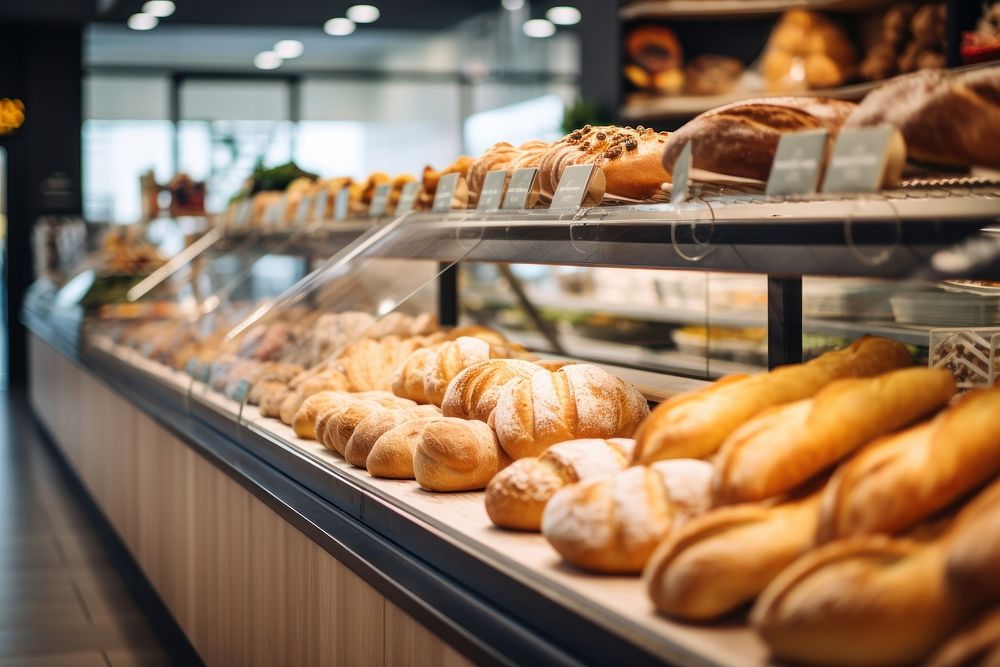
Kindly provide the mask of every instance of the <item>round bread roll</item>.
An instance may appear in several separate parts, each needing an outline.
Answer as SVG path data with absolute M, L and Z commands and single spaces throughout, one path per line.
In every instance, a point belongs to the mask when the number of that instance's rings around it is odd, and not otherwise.
M 316 433 L 315 428 L 319 414 L 339 402 L 351 401 L 350 395 L 345 392 L 331 391 L 322 391 L 306 398 L 296 412 L 292 420 L 292 428 L 298 437 L 306 439 L 316 439 Z
M 383 434 L 376 440 L 368 456 L 365 466 L 369 473 L 375 477 L 393 479 L 415 479 L 414 466 L 414 457 L 416 449 L 423 437 L 424 432 L 428 426 L 442 417 L 424 417 L 403 422 Z
M 422 405 L 413 407 L 375 412 L 360 422 L 354 430 L 345 447 L 345 459 L 354 466 L 364 468 L 369 454 L 379 437 L 396 426 L 414 419 L 426 417 L 436 417 L 441 415 L 440 409 L 435 406 Z
M 542 532 L 551 545 L 570 563 L 584 569 L 606 573 L 637 573 L 641 571 L 654 549 L 667 534 L 709 507 L 711 464 L 696 460 L 676 459 L 647 466 L 636 466 L 614 474 L 592 477 L 558 490 L 545 507 L 542 517 Z
M 540 366 L 532 362 L 514 359 L 493 359 L 474 364 L 464 369 L 449 383 L 442 404 L 442 409 L 445 416 L 473 419 L 486 422 L 492 413 L 503 390 L 512 380 L 529 377 L 540 370 Z
M 418 349 L 410 354 L 396 370 L 392 384 L 393 393 L 397 395 L 414 401 L 418 403 L 429 403 L 424 387 L 424 377 L 428 368 L 435 358 L 436 351 L 439 346 Z
M 638 425 L 649 413 L 648 402 L 634 386 L 593 364 L 569 364 L 553 372 L 542 370 L 512 383 L 502 392 L 491 417 L 491 421 L 505 450 L 515 459 L 539 455 L 548 447 L 559 442 L 583 438 L 630 438 Z
M 428 490 L 442 492 L 476 490 L 483 489 L 495 474 L 511 463 L 511 459 L 500 446 L 492 429 L 483 422 L 444 417 L 434 421 L 425 428 L 414 455 L 414 475 L 420 486 Z

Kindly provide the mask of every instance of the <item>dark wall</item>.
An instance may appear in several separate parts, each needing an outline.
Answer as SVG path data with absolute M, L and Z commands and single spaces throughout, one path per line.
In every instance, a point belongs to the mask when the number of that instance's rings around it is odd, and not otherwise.
M 0 143 L 7 151 L 8 230 L 5 270 L 8 295 L 6 319 L 9 334 L 10 366 L 11 386 L 23 384 L 25 377 L 25 335 L 18 319 L 24 292 L 33 279 L 31 228 L 39 216 L 50 214 L 81 214 L 82 30 L 80 25 L 51 25 L 13 24 L 5 22 L 0 28 L 0 97 L 20 98 L 25 102 L 25 124 L 10 136 L 0 138 Z

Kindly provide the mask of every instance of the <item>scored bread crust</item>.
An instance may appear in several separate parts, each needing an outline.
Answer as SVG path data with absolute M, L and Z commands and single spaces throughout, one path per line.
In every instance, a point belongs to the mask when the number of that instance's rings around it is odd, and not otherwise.
M 338 391 L 321 391 L 310 396 L 303 401 L 291 421 L 291 426 L 298 437 L 306 439 L 316 439 L 316 433 L 315 429 L 318 416 L 323 412 L 339 402 L 344 402 L 352 400 L 349 393 Z
M 349 464 L 365 469 L 368 456 L 378 438 L 396 426 L 414 419 L 440 416 L 441 412 L 436 406 L 426 405 L 395 409 L 373 413 L 358 423 L 351 435 L 345 447 L 344 456 Z
M 445 416 L 487 421 L 495 408 L 501 394 L 510 382 L 517 379 L 529 377 L 543 368 L 530 361 L 514 359 L 492 359 L 474 364 L 466 368 L 453 378 L 447 387 L 441 406 Z
M 511 459 L 501 448 L 493 430 L 483 422 L 442 417 L 429 424 L 424 430 L 413 459 L 414 476 L 421 487 L 431 491 L 443 492 L 477 490 L 484 489 L 495 474 L 511 463 Z
M 997 474 L 1000 468 L 1000 389 L 970 391 L 951 407 L 934 418 L 899 433 L 877 439 L 839 467 L 830 480 L 824 492 L 819 531 L 821 541 L 873 533 L 898 533 L 912 526 Z
M 433 361 L 439 345 L 418 349 L 411 353 L 396 370 L 392 382 L 392 392 L 398 396 L 412 400 L 418 403 L 429 403 L 424 387 L 424 377 L 430 365 Z
M 714 462 L 713 493 L 715 503 L 719 505 L 758 501 L 790 491 L 876 437 L 907 425 L 947 403 L 955 393 L 955 381 L 950 372 L 941 369 L 908 368 L 869 378 L 835 380 L 812 398 L 769 409 L 741 426 L 727 438 Z
M 386 432 L 376 440 L 366 460 L 365 467 L 372 476 L 390 479 L 415 479 L 414 466 L 413 462 L 415 451 L 427 427 L 442 417 L 425 417 L 404 422 Z
M 672 134 L 663 154 L 664 168 L 670 173 L 685 145 L 691 143 L 692 167 L 722 174 L 760 180 L 767 180 L 780 137 L 785 133 L 821 129 L 836 134 L 843 123 L 856 107 L 854 103 L 819 97 L 775 97 L 741 101 L 721 106 L 701 114 Z

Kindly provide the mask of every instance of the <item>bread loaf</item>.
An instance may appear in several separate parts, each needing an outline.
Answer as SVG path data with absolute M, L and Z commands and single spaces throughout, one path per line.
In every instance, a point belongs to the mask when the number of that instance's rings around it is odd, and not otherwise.
M 442 409 L 445 416 L 473 419 L 486 422 L 492 413 L 503 390 L 515 379 L 526 378 L 539 371 L 540 366 L 528 361 L 512 359 L 493 359 L 474 364 L 464 369 L 448 384 L 442 403 Z
M 388 409 L 395 409 L 416 406 L 413 402 L 395 396 L 388 392 L 374 391 L 358 393 L 350 395 L 350 400 L 336 403 L 319 412 L 314 430 L 318 441 L 327 448 L 344 455 L 346 444 L 358 423 L 368 415 L 377 411 Z
M 617 473 L 588 478 L 559 490 L 549 501 L 542 514 L 542 532 L 551 545 L 571 564 L 584 569 L 607 573 L 639 573 L 656 546 L 672 530 L 676 530 L 690 518 L 706 510 L 709 503 L 710 464 L 694 460 L 673 460 L 648 466 L 636 466 Z
M 811 398 L 769 409 L 747 422 L 726 439 L 716 459 L 713 480 L 714 502 L 719 505 L 758 501 L 788 492 L 876 437 L 903 427 L 943 406 L 955 394 L 955 381 L 949 371 L 923 368 L 906 368 L 871 378 L 842 379 L 831 383 Z
M 480 338 L 464 336 L 444 343 L 437 349 L 433 358 L 428 365 L 424 377 L 424 393 L 428 401 L 435 405 L 441 406 L 448 385 L 461 371 L 470 366 L 491 358 L 491 345 Z
M 551 144 L 547 142 L 539 140 L 534 140 L 525 143 L 520 146 L 517 154 L 511 161 L 508 168 L 512 170 L 524 168 L 538 167 L 544 154 L 547 152 Z
M 971 501 L 961 512 L 947 546 L 947 574 L 949 583 L 965 600 L 993 604 L 1000 604 L 1000 542 L 1000 479 L 997 479 Z
M 542 513 L 547 502 L 558 490 L 570 484 L 598 475 L 619 472 L 628 466 L 635 441 L 617 438 L 608 440 L 594 439 L 572 440 L 554 445 L 546 450 L 538 457 L 520 459 L 497 474 L 486 488 L 485 505 L 488 515 L 495 525 L 503 528 L 532 531 L 540 531 Z
M 420 486 L 428 490 L 442 492 L 476 490 L 485 488 L 491 478 L 512 461 L 500 446 L 494 433 L 486 423 L 443 417 L 427 425 L 415 452 L 413 464 L 415 477 Z
M 376 412 L 359 422 L 346 444 L 344 455 L 348 463 L 358 467 L 364 468 L 370 452 L 379 437 L 396 426 L 414 419 L 441 416 L 441 411 L 435 406 L 422 405 L 413 407 L 381 411 Z
M 491 421 L 505 450 L 515 459 L 538 455 L 552 444 L 572 439 L 631 437 L 636 427 L 649 412 L 647 402 L 634 386 L 592 364 L 570 364 L 551 372 L 543 370 L 515 381 L 503 391 L 492 414 Z
M 636 129 L 613 126 L 587 126 L 573 132 L 553 144 L 541 158 L 538 176 L 542 194 L 548 197 L 553 195 L 566 168 L 571 165 L 594 164 L 601 168 L 605 177 L 607 194 L 638 200 L 648 199 L 660 191 L 662 184 L 669 181 L 669 173 L 662 168 L 661 157 L 668 138 L 668 132 L 659 132 L 640 126 Z
M 321 391 L 305 399 L 291 421 L 292 428 L 298 437 L 306 439 L 316 439 L 315 426 L 320 413 L 330 408 L 339 402 L 341 403 L 352 400 L 347 392 L 329 391 Z
M 819 536 L 824 541 L 856 535 L 901 532 L 998 474 L 1000 468 L 1000 389 L 972 391 L 935 418 L 898 433 L 877 439 L 836 470 L 824 493 Z
M 512 145 L 506 142 L 499 142 L 493 146 L 471 164 L 467 174 L 467 180 L 470 197 L 470 207 L 476 203 L 483 187 L 486 176 L 491 171 L 506 169 L 520 151 Z
M 396 370 L 392 382 L 392 389 L 394 394 L 414 401 L 418 403 L 429 403 L 424 388 L 424 377 L 436 354 L 437 346 L 418 349 L 411 353 Z
M 394 479 L 415 479 L 414 466 L 413 462 L 416 449 L 423 437 L 424 432 L 428 426 L 442 417 L 426 417 L 407 421 L 389 430 L 376 440 L 367 458 L 365 466 L 370 474 L 375 477 Z
M 792 97 L 774 97 L 736 102 L 715 108 L 696 117 L 671 135 L 662 157 L 665 170 L 672 173 L 674 165 L 685 145 L 691 143 L 692 167 L 722 174 L 765 181 L 768 177 L 780 137 L 785 133 L 823 129 L 834 135 L 856 107 L 854 103 L 824 98 Z
M 880 667 L 915 663 L 924 657 L 957 626 L 964 616 L 960 602 L 948 589 L 944 581 L 944 552 L 938 542 L 924 543 L 881 536 L 867 536 L 834 542 L 808 553 L 783 571 L 760 596 L 750 616 L 751 623 L 779 661 L 815 665 Z
M 890 124 L 898 128 L 905 138 L 908 157 L 919 161 L 946 165 L 1000 167 L 1000 143 L 996 139 L 1000 134 L 1000 67 L 994 67 L 951 73 L 941 70 L 925 70 L 893 79 L 869 93 L 845 123 L 845 127 L 860 127 Z
M 924 663 L 924 667 L 1000 667 L 1000 606 L 983 615 L 972 624 L 956 633 Z
M 270 380 L 260 381 L 254 383 L 247 395 L 247 402 L 252 405 L 260 406 L 262 399 L 268 394 L 274 391 L 283 391 L 287 390 L 287 385 L 283 382 Z
M 262 389 L 260 397 L 259 408 L 262 417 L 279 418 L 281 407 L 291 391 L 285 383 L 273 382 L 268 382 L 266 388 Z
M 293 425 L 293 421 L 299 409 L 307 398 L 322 391 L 347 392 L 348 384 L 346 377 L 338 371 L 329 370 L 319 374 L 302 379 L 297 383 L 290 383 L 290 387 L 295 387 L 283 402 L 280 411 L 280 420 L 287 425 Z
M 819 511 L 819 492 L 776 504 L 745 504 L 715 509 L 694 519 L 670 535 L 654 552 L 644 571 L 644 583 L 656 609 L 661 613 L 688 620 L 709 620 L 727 613 L 752 600 L 786 567 L 813 546 Z
M 824 354 L 806 363 L 779 367 L 770 372 L 751 376 L 734 376 L 723 379 L 703 389 L 674 397 L 660 404 L 640 426 L 636 434 L 635 463 L 645 463 L 675 457 L 703 458 L 714 454 L 726 439 L 740 426 L 768 408 L 811 397 L 832 381 L 843 378 L 872 376 L 912 364 L 911 356 L 903 344 L 884 338 L 865 336 L 846 348 Z

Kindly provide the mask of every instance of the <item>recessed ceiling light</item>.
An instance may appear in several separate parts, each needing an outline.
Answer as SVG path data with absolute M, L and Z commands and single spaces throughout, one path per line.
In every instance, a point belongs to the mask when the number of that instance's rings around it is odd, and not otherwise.
M 574 25 L 580 22 L 581 18 L 581 13 L 579 9 L 569 6 L 558 6 L 550 8 L 545 14 L 548 20 L 557 25 L 564 25 L 562 26 Z
M 165 18 L 170 16 L 174 13 L 176 8 L 174 2 L 170 0 L 150 0 L 142 6 L 142 12 L 158 18 Z
M 282 58 L 273 51 L 264 51 L 257 54 L 254 58 L 254 66 L 263 70 L 271 70 L 276 69 L 282 65 Z
M 502 7 L 509 11 L 517 11 L 523 8 L 525 3 L 524 0 L 501 0 Z
M 347 18 L 333 18 L 325 22 L 323 28 L 326 33 L 333 36 L 344 36 L 349 35 L 355 31 L 356 27 L 355 23 L 351 20 Z
M 522 27 L 524 34 L 530 37 L 537 38 L 544 38 L 552 36 L 556 30 L 555 25 L 547 19 L 533 19 L 525 22 Z
M 372 23 L 378 20 L 380 16 L 380 11 L 376 6 L 367 4 L 353 5 L 347 9 L 346 14 L 347 18 L 357 23 Z
M 152 15 L 143 13 L 137 13 L 129 17 L 127 21 L 127 25 L 130 29 L 142 31 L 150 30 L 154 28 L 158 25 L 158 18 Z
M 302 55 L 304 48 L 302 41 L 287 39 L 276 42 L 273 48 L 273 52 L 282 59 L 293 59 Z

